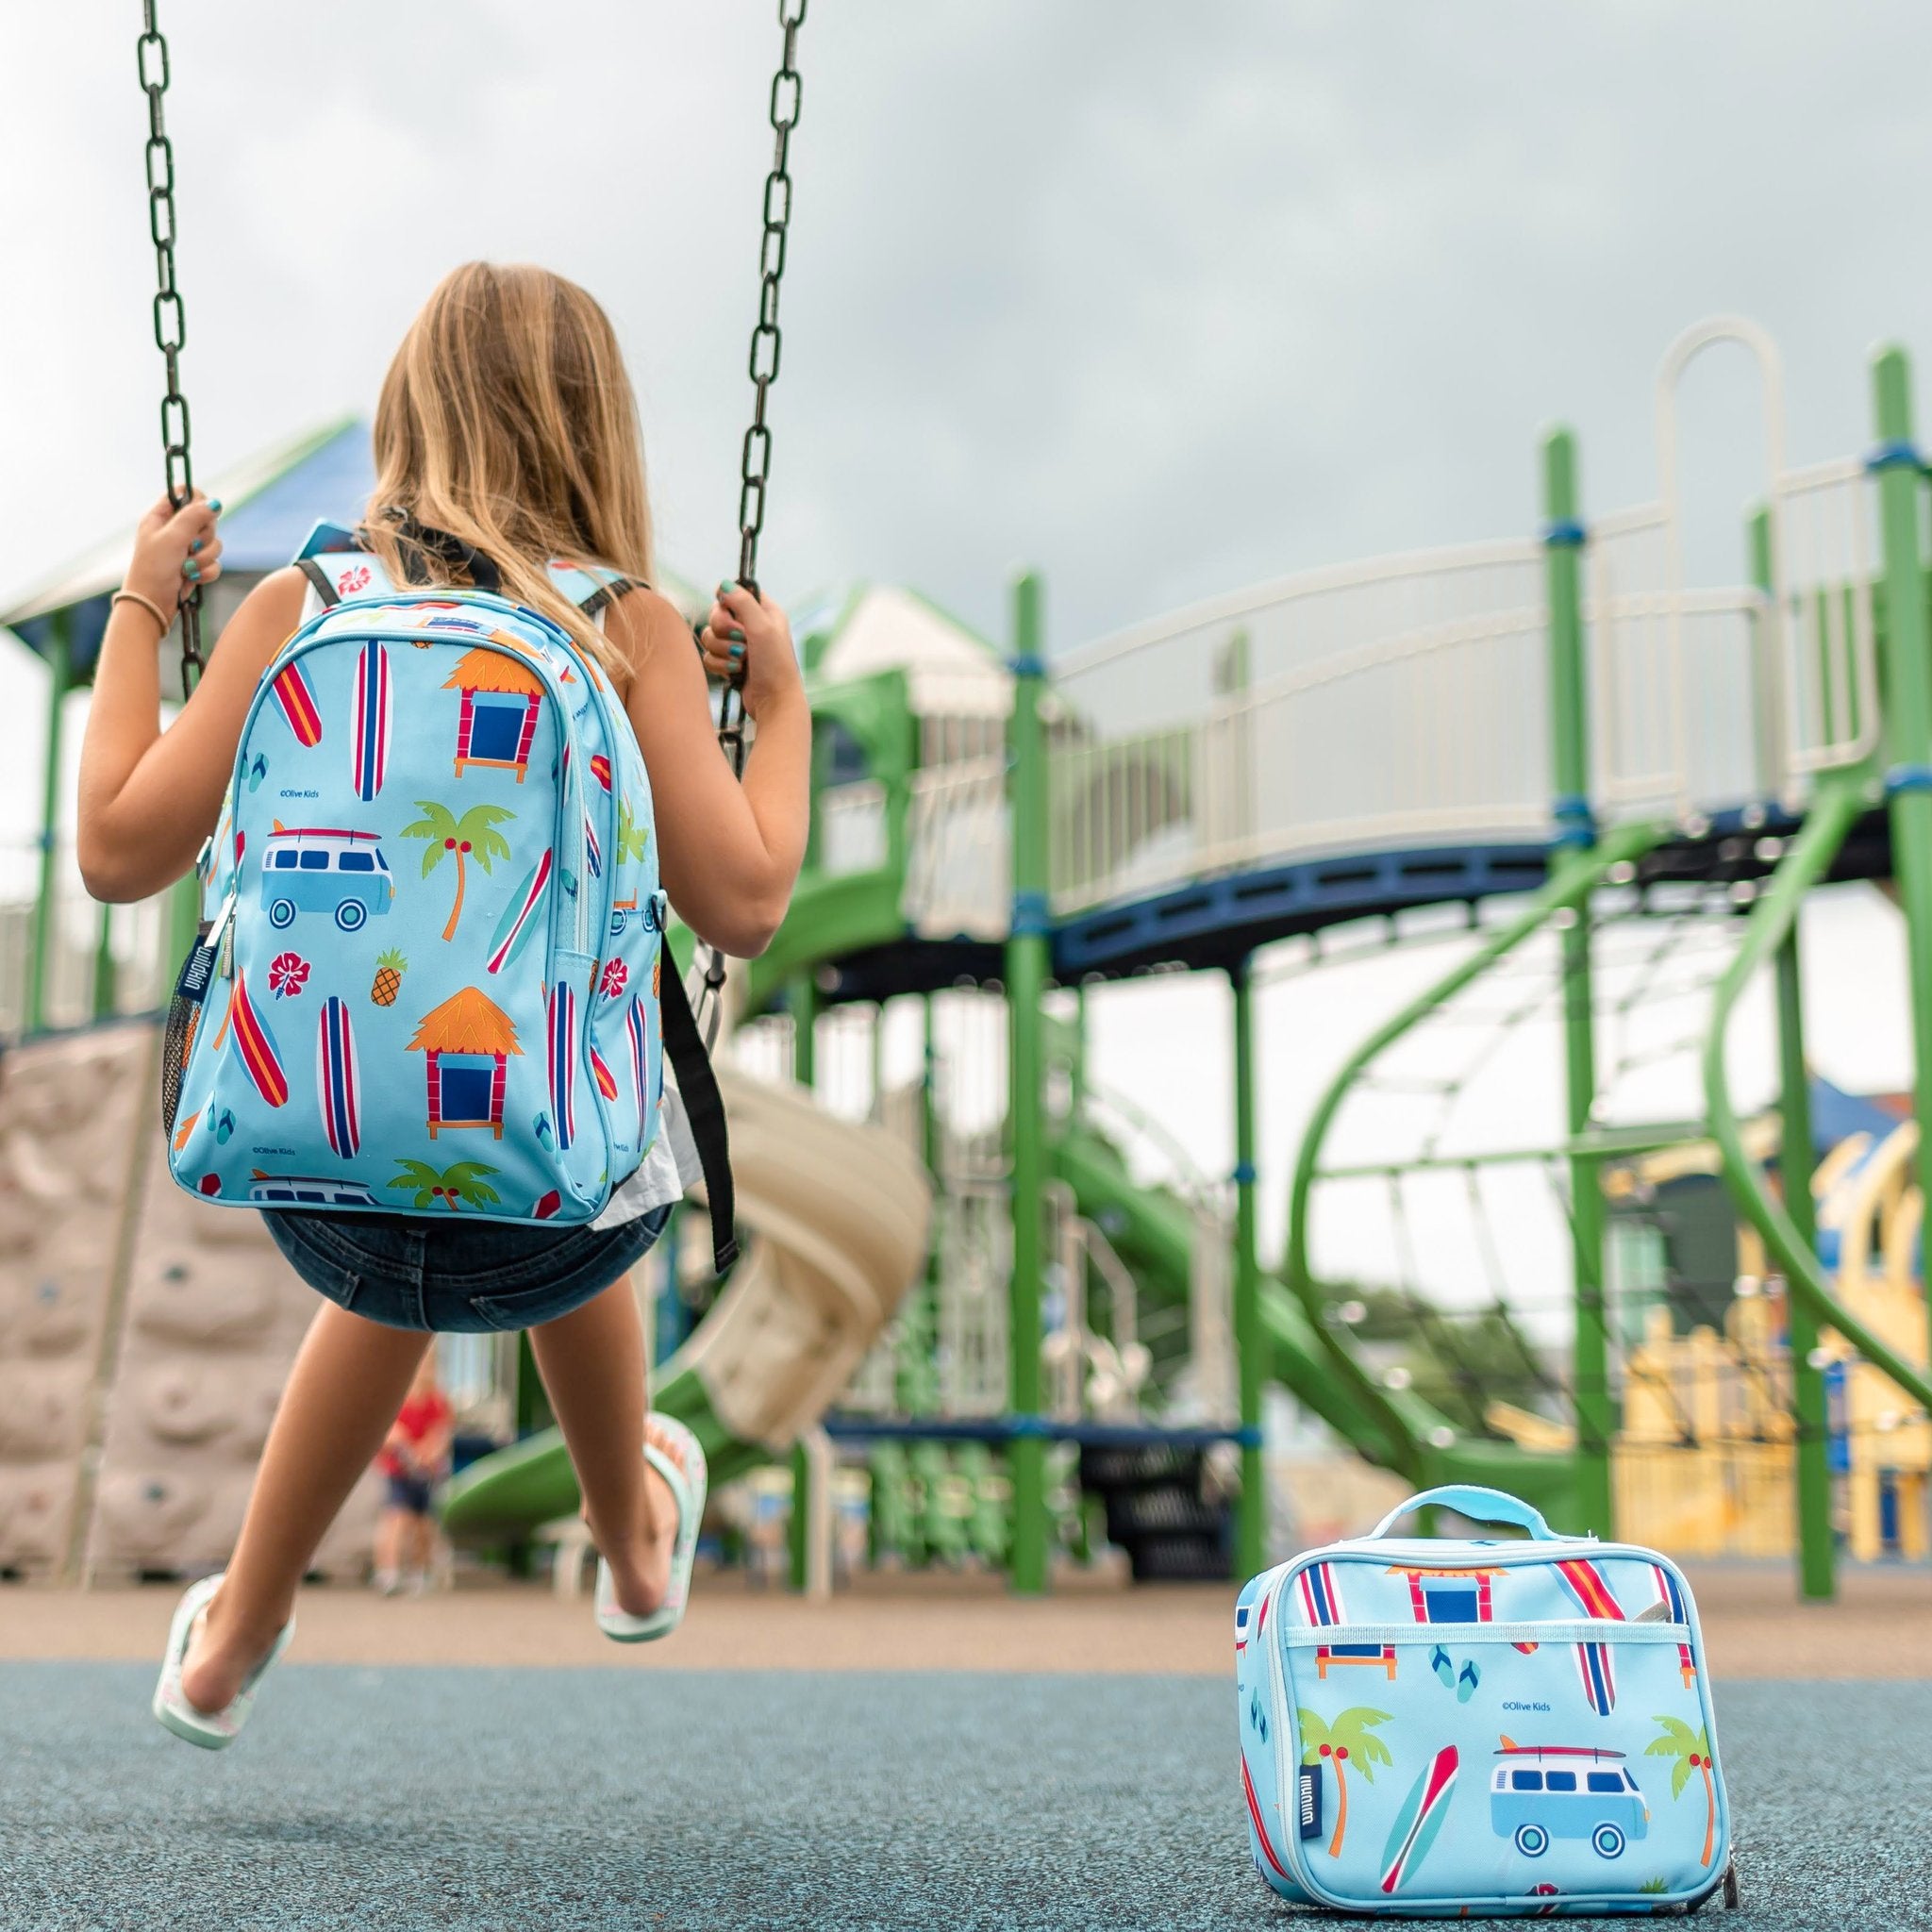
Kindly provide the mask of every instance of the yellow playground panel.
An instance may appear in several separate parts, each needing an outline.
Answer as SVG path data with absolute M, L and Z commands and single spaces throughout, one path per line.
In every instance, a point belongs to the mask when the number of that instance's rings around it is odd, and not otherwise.
M 1622 1425 L 1611 1453 L 1620 1535 L 1687 1556 L 1789 1557 L 1795 1545 L 1795 1425 L 1784 1284 L 1767 1273 L 1762 1244 L 1753 1228 L 1739 1227 L 1739 1288 L 1722 1321 L 1674 1332 L 1670 1307 L 1651 1305 L 1625 1354 Z M 1851 1134 L 1822 1159 L 1813 1177 L 1821 1256 L 1832 1270 L 1840 1306 L 1912 1362 L 1926 1362 L 1927 1313 L 1918 1257 L 1924 1199 L 1911 1178 L 1919 1127 L 1908 1120 L 1886 1136 Z M 1830 1464 L 1838 1484 L 1837 1524 L 1846 1553 L 1857 1560 L 1926 1557 L 1927 1484 L 1932 1469 L 1932 1424 L 1908 1410 L 1891 1383 L 1827 1329 L 1818 1350 L 1830 1398 Z M 1715 1150 L 1702 1142 L 1650 1158 L 1608 1176 L 1608 1189 L 1717 1171 Z M 1564 1447 L 1570 1430 L 1497 1404 L 1491 1423 L 1530 1447 Z M 1754 1124 L 1751 1151 L 1762 1160 L 1776 1154 L 1776 1124 L 1768 1120 Z

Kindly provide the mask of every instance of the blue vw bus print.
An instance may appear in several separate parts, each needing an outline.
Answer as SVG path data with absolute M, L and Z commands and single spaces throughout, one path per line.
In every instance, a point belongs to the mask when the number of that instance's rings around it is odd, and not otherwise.
M 278 828 L 267 839 L 262 858 L 262 901 L 272 924 L 279 930 L 291 924 L 299 913 L 327 913 L 343 931 L 358 930 L 370 916 L 388 913 L 394 896 L 394 884 L 375 833 L 325 828 Z
M 1642 1792 L 1622 1762 L 1624 1754 L 1585 1746 L 1536 1746 L 1507 1744 L 1499 1752 L 1491 1788 L 1492 1830 L 1512 1840 L 1518 1851 L 1529 1858 L 1542 1856 L 1554 1839 L 1586 1839 L 1606 1860 L 1619 1857 L 1629 1840 L 1646 1838 L 1650 1813 Z

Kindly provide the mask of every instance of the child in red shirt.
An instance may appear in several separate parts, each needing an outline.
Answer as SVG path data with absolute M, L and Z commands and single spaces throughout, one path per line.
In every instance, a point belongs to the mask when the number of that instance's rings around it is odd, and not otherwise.
M 398 1415 L 390 1428 L 376 1465 L 388 1480 L 388 1500 L 376 1527 L 374 1585 L 384 1595 L 394 1595 L 404 1585 L 406 1571 L 412 1591 L 425 1589 L 434 1554 L 434 1524 L 429 1510 L 432 1488 L 449 1473 L 452 1407 L 436 1380 L 435 1351 L 426 1349 Z

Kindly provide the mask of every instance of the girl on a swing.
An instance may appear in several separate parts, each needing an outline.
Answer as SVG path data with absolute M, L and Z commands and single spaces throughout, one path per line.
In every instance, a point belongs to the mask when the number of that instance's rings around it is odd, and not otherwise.
M 742 586 L 721 584 L 695 652 L 680 614 L 652 589 L 628 588 L 594 625 L 552 585 L 553 559 L 593 566 L 648 584 L 654 565 L 635 399 L 608 318 L 586 291 L 543 269 L 471 263 L 447 275 L 410 327 L 385 378 L 374 428 L 377 483 L 358 541 L 394 581 L 460 582 L 451 556 L 488 559 L 508 596 L 560 623 L 617 690 L 650 777 L 662 886 L 699 938 L 740 958 L 762 951 L 784 915 L 806 850 L 810 721 L 785 612 Z M 682 1424 L 648 1410 L 644 1338 L 626 1272 L 653 1244 L 691 1174 L 688 1138 L 667 1087 L 667 1130 L 595 1224 L 558 1228 L 458 1218 L 264 1211 L 276 1244 L 322 1299 L 280 1402 L 226 1573 L 192 1588 L 177 1613 L 155 1701 L 156 1716 L 190 1742 L 221 1749 L 245 1721 L 259 1678 L 288 1642 L 297 1587 L 332 1519 L 380 1447 L 436 1331 L 502 1326 L 475 1307 L 483 1277 L 491 1302 L 515 1301 L 580 1483 L 601 1562 L 596 1618 L 608 1636 L 629 1642 L 667 1635 L 682 1618 L 707 1479 L 701 1449 Z M 186 707 L 162 731 L 157 646 L 186 588 L 220 576 L 219 505 L 197 497 L 176 512 L 163 500 L 146 514 L 105 637 L 83 747 L 77 817 L 78 861 L 90 891 L 106 902 L 142 900 L 187 874 L 217 818 L 248 708 L 265 669 L 304 618 L 309 581 L 292 566 L 264 578 L 238 608 Z M 742 700 L 758 731 L 740 785 L 715 740 L 705 674 L 742 676 Z

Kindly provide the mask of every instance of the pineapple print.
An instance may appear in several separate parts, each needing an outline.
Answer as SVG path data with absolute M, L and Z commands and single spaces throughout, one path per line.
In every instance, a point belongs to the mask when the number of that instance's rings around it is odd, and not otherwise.
M 391 1007 L 395 1004 L 408 962 L 404 954 L 396 950 L 389 950 L 378 955 L 375 973 L 372 983 L 370 997 L 374 1003 L 383 1007 Z

